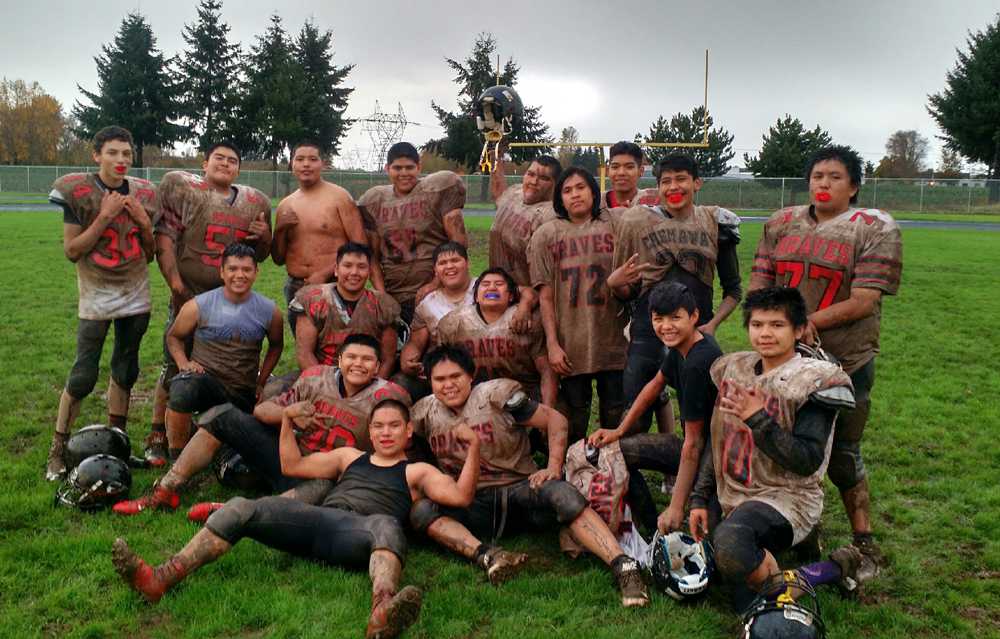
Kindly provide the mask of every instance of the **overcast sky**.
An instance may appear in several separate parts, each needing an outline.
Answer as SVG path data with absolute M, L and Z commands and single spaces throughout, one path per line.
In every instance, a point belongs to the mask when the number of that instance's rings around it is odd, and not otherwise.
M 441 134 L 429 105 L 432 99 L 453 109 L 457 92 L 444 57 L 464 59 L 480 30 L 494 33 L 504 59 L 512 56 L 521 68 L 518 90 L 527 105 L 541 105 L 543 118 L 556 137 L 563 126 L 576 126 L 583 141 L 612 142 L 645 130 L 657 116 L 689 111 L 702 103 L 704 50 L 710 49 L 708 106 L 717 123 L 735 134 L 736 161 L 760 148 L 762 134 L 785 112 L 800 118 L 809 129 L 819 123 L 839 143 L 851 144 L 874 163 L 883 155 L 886 137 L 896 129 L 915 129 L 932 141 L 931 163 L 939 163 L 938 129 L 925 110 L 927 94 L 940 91 L 969 30 L 981 30 L 996 17 L 997 0 L 937 1 L 742 2 L 588 1 L 542 0 L 484 3 L 451 1 L 412 2 L 229 0 L 222 9 L 233 39 L 248 48 L 276 10 L 293 34 L 308 17 L 334 32 L 335 63 L 356 65 L 346 84 L 355 88 L 347 113 L 352 117 L 366 117 L 378 101 L 386 111 L 401 103 L 408 119 L 421 125 L 408 127 L 404 137 L 418 144 Z M 79 97 L 76 85 L 96 89 L 95 55 L 110 41 L 127 12 L 141 11 L 151 23 L 162 51 L 172 55 L 182 47 L 181 28 L 196 19 L 196 0 L 81 3 L 4 0 L 0 30 L 0 76 L 37 81 L 68 110 Z M 342 151 L 366 153 L 371 144 L 357 124 L 344 141 Z

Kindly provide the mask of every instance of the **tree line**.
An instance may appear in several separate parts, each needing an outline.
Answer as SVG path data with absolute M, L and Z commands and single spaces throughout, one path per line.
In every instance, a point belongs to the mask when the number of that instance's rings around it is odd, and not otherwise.
M 184 50 L 169 58 L 158 47 L 152 28 L 142 14 L 130 13 L 123 20 L 114 38 L 95 58 L 99 83 L 93 91 L 77 85 L 82 95 L 69 114 L 36 83 L 4 79 L 0 84 L 0 162 L 8 164 L 82 163 L 87 161 L 87 140 L 102 126 L 116 123 L 131 130 L 137 145 L 137 166 L 143 166 L 143 148 L 171 149 L 175 144 L 192 143 L 202 150 L 217 139 L 232 139 L 250 160 L 268 160 L 275 170 L 297 139 L 314 138 L 329 155 L 336 155 L 352 121 L 345 114 L 352 88 L 343 86 L 354 66 L 334 64 L 333 33 L 308 19 L 296 34 L 289 33 L 277 13 L 247 49 L 229 40 L 230 27 L 222 20 L 222 0 L 201 0 L 195 21 L 183 27 Z M 887 138 L 885 155 L 877 165 L 869 162 L 865 173 L 876 177 L 961 176 L 967 161 L 986 164 L 989 178 L 1000 178 L 1000 93 L 996 89 L 1000 68 L 1000 14 L 982 31 L 969 33 L 966 50 L 957 50 L 958 59 L 941 92 L 930 95 L 927 109 L 943 132 L 944 149 L 936 171 L 927 166 L 929 141 L 915 130 L 898 130 Z M 493 34 L 480 33 L 465 59 L 444 59 L 458 89 L 454 107 L 430 103 L 445 135 L 425 142 L 423 150 L 450 161 L 470 173 L 477 171 L 482 142 L 473 115 L 476 97 L 498 81 L 516 88 L 520 66 L 510 57 L 499 70 L 495 66 L 497 42 Z M 731 169 L 733 136 L 699 105 L 689 112 L 659 117 L 633 139 L 637 142 L 700 142 L 708 129 L 708 148 L 685 150 L 695 156 L 706 177 L 722 175 Z M 743 154 L 745 170 L 762 177 L 797 176 L 811 152 L 834 141 L 819 125 L 811 129 L 787 113 L 764 133 L 758 154 Z M 555 143 L 539 107 L 526 105 L 523 116 L 514 125 L 510 141 Z M 596 148 L 560 147 L 561 161 L 595 169 L 603 154 Z M 512 148 L 514 162 L 525 162 L 544 148 Z M 559 142 L 572 144 L 580 138 L 573 126 L 562 129 Z M 646 148 L 649 163 L 654 163 L 670 149 Z

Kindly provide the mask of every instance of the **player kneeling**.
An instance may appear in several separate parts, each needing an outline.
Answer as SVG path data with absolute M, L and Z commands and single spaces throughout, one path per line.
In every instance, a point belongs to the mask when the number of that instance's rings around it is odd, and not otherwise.
M 837 364 L 797 354 L 796 345 L 806 328 L 807 320 L 803 296 L 795 289 L 777 287 L 750 292 L 744 303 L 744 321 L 754 351 L 733 353 L 720 358 L 711 366 L 711 376 L 719 391 L 719 402 L 711 423 L 712 454 L 703 456 L 699 476 L 691 498 L 690 530 L 698 541 L 708 532 L 708 500 L 716 491 L 725 517 L 713 532 L 716 567 L 723 578 L 734 586 L 734 605 L 743 610 L 752 595 L 780 570 L 774 555 L 802 541 L 820 521 L 824 500 L 823 479 L 829 461 L 832 430 L 839 410 L 854 406 L 851 380 Z M 867 560 L 854 545 L 833 551 L 831 560 L 812 564 L 794 571 L 810 587 L 836 582 L 849 591 L 857 587 L 860 565 Z M 803 589 L 790 589 L 792 599 Z
M 499 538 L 505 530 L 548 528 L 567 525 L 578 543 L 612 567 L 621 592 L 623 606 L 645 606 L 650 599 L 637 562 L 624 554 L 618 542 L 599 515 L 588 506 L 585 497 L 561 478 L 567 445 L 568 424 L 566 418 L 553 409 L 531 400 L 516 381 L 498 378 L 472 387 L 475 365 L 470 354 L 461 346 L 443 345 L 431 351 L 424 360 L 424 370 L 429 373 L 433 394 L 414 405 L 414 428 L 428 440 L 442 470 L 455 477 L 467 464 L 471 450 L 459 433 L 470 424 L 481 441 L 483 466 L 473 503 L 458 508 L 434 500 L 433 495 L 416 503 L 410 518 L 414 527 L 442 545 L 483 566 L 491 582 L 496 584 L 517 570 L 527 556 L 487 546 L 475 535 Z M 547 431 L 549 458 L 547 468 L 539 470 L 531 457 L 527 426 Z
M 367 565 L 372 582 L 372 610 L 366 633 L 366 637 L 394 637 L 417 619 L 423 594 L 413 586 L 398 589 L 406 547 L 403 524 L 414 502 L 425 497 L 452 508 L 465 508 L 473 501 L 479 474 L 479 437 L 467 426 L 460 426 L 451 433 L 467 453 L 456 481 L 427 463 L 408 463 L 405 451 L 414 429 L 406 405 L 390 398 L 377 404 L 372 411 L 369 428 L 374 454 L 348 447 L 302 457 L 292 427 L 293 405 L 286 409 L 281 425 L 280 448 L 282 472 L 288 476 L 339 480 L 319 507 L 283 497 L 267 497 L 252 501 L 238 496 L 209 517 L 205 525 L 180 552 L 158 567 L 150 567 L 119 538 L 113 544 L 113 560 L 116 570 L 131 587 L 153 603 L 193 571 L 227 553 L 242 537 L 249 537 L 274 548 L 337 565 L 360 568 Z

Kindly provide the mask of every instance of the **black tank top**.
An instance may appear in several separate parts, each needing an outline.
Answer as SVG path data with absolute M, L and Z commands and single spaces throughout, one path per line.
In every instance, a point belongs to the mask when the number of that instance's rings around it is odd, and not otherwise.
M 370 454 L 366 453 L 360 456 L 348 466 L 338 482 L 324 500 L 323 506 L 351 511 L 362 515 L 385 514 L 407 522 L 412 504 L 412 498 L 406 479 L 406 469 L 408 462 L 404 460 L 388 467 L 377 466 L 371 463 Z

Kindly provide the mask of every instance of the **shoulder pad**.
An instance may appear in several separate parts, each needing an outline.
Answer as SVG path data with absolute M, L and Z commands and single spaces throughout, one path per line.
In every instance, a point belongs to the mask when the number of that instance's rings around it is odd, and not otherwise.
M 508 412 L 515 412 L 525 406 L 530 399 L 526 393 L 522 390 L 516 390 L 510 398 L 504 405 L 504 410 Z
M 845 386 L 838 385 L 816 391 L 810 395 L 810 399 L 823 406 L 835 409 L 853 409 L 855 405 L 854 395 L 851 389 Z

